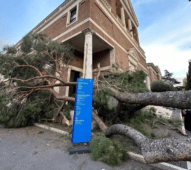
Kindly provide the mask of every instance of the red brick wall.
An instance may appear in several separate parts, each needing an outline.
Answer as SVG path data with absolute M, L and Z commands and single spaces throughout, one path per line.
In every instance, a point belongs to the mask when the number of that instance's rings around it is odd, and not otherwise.
M 64 35 L 57 40 L 58 41 L 60 42 L 69 37 L 70 37 L 75 34 L 85 29 L 85 28 L 89 27 L 89 22 L 87 22 L 85 23 L 80 26 L 76 28 L 70 32 Z
M 74 58 L 73 59 L 70 63 L 70 65 L 83 69 L 83 60 L 84 54 L 83 53 L 76 50 L 75 50 L 74 54 Z
M 67 14 L 64 15 L 54 23 L 42 32 L 49 35 L 49 37 L 54 38 L 64 32 L 73 27 L 87 18 L 90 17 L 103 29 L 116 41 L 126 50 L 126 49 L 133 48 L 133 46 L 127 39 L 124 35 L 115 24 L 112 23 L 112 22 L 107 16 L 101 9 L 97 3 L 93 0 L 85 0 L 81 2 L 80 2 L 79 6 L 78 21 L 74 23 L 68 27 L 66 27 L 67 18 Z M 103 37 L 104 39 L 114 46 L 115 50 L 115 57 L 116 63 L 117 63 L 125 70 L 128 66 L 128 58 L 127 53 L 126 53 L 117 45 L 93 24 L 89 22 L 88 22 L 84 24 L 65 35 L 59 38 L 57 41 L 61 41 L 83 30 L 88 27 L 90 27 Z M 82 55 L 76 56 L 75 56 L 74 60 L 71 65 L 81 68 L 83 67 L 82 60 Z M 111 0 L 112 13 L 115 14 L 115 1 Z M 140 63 L 144 66 L 146 67 L 146 63 L 145 58 L 144 60 L 140 54 Z M 108 58 L 106 62 L 107 64 L 103 63 L 104 66 L 109 65 L 109 57 L 106 58 Z
M 103 67 L 110 66 L 110 50 L 108 49 L 101 51 L 93 54 L 93 69 L 96 69 L 97 68 L 97 64 L 100 63 L 100 67 Z
M 92 14 L 94 14 L 95 15 L 91 15 L 91 18 L 106 32 L 120 44 L 123 48 L 128 49 L 133 47 L 133 45 L 128 41 L 126 37 L 124 37 L 124 35 L 114 23 L 112 23 L 112 22 L 109 18 L 101 8 L 95 1 L 92 5 Z
M 114 23 L 113 26 L 113 37 L 123 48 L 127 50 L 127 49 L 132 48 L 134 47 L 124 35 Z
M 115 60 L 116 64 L 122 68 L 123 70 L 127 69 L 128 66 L 129 68 L 128 54 L 123 51 L 120 47 L 116 46 L 115 47 Z
M 134 47 L 131 43 L 124 35 L 118 27 L 109 19 L 105 13 L 97 3 L 92 1 L 91 5 L 92 9 L 92 14 L 90 15 L 93 20 L 106 32 L 126 50 Z M 103 34 L 102 33 L 97 27 L 90 23 L 90 27 L 93 29 L 106 39 L 109 39 L 109 43 L 111 43 L 115 48 L 115 55 L 116 61 L 122 68 L 126 69 L 126 68 L 128 65 L 128 60 L 127 53 L 124 52 L 121 48 L 108 38 L 106 38 L 107 36 Z M 146 68 L 147 68 L 146 64 L 146 60 L 139 54 L 140 59 L 140 63 Z M 115 1 L 112 1 L 111 4 L 112 8 L 115 8 Z M 93 14 L 95 15 L 92 15 Z
M 92 4 L 91 18 L 103 29 L 110 35 L 112 35 L 113 31 L 113 24 L 112 22 L 107 16 L 98 4 L 96 2 Z
M 146 59 L 141 56 L 141 55 L 137 50 L 137 53 L 139 57 L 139 63 L 145 67 L 147 69 Z
M 66 31 L 72 27 L 76 25 L 86 19 L 90 17 L 90 0 L 85 0 L 83 1 L 79 4 L 78 19 L 79 20 L 69 26 L 67 28 L 66 26 L 67 18 L 67 14 L 65 14 L 51 25 L 42 32 L 42 33 L 47 34 L 50 38 L 54 38 L 61 34 L 62 33 Z
M 138 65 L 138 69 L 144 71 L 145 73 L 149 73 L 148 72 L 146 67 L 146 71 L 141 65 Z
M 153 69 L 148 67 L 148 71 L 150 80 L 152 83 L 152 81 L 156 81 L 160 80 L 158 75 Z
M 112 7 L 111 11 L 114 16 L 117 17 L 116 10 L 116 0 L 111 0 L 111 9 Z

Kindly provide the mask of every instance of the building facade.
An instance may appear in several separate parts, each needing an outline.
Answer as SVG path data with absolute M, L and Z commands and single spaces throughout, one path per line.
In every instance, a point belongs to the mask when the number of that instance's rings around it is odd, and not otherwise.
M 74 59 L 67 68 L 63 66 L 62 71 L 64 80 L 74 82 L 80 77 L 80 73 L 83 73 L 83 77 L 90 78 L 93 76 L 91 72 L 87 71 L 85 66 L 94 73 L 96 71 L 97 65 L 99 62 L 101 71 L 105 72 L 113 70 L 113 65 L 116 65 L 120 67 L 122 72 L 127 69 L 132 70 L 143 70 L 147 75 L 147 87 L 150 88 L 149 79 L 149 74 L 145 53 L 140 46 L 137 28 L 139 24 L 130 0 L 66 0 L 34 28 L 29 33 L 40 33 L 47 34 L 53 41 L 64 42 L 68 42 L 75 47 Z M 74 93 L 74 89 L 67 87 L 56 89 L 62 95 L 70 96 Z M 14 46 L 19 50 L 22 39 Z
M 147 63 L 148 74 L 149 76 L 150 82 L 157 81 L 157 80 L 161 80 L 162 75 L 160 70 L 158 66 L 156 66 L 152 63 Z

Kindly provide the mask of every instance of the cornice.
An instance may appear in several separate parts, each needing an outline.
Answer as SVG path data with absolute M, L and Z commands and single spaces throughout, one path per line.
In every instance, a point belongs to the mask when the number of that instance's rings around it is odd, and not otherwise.
M 139 23 L 133 8 L 131 2 L 128 0 L 121 0 L 121 2 L 126 11 L 134 24 L 134 26 L 135 24 L 137 28 L 139 25 Z M 129 11 L 128 9 L 129 6 Z M 125 1 L 125 5 L 124 3 Z
M 159 73 L 158 69 L 156 67 L 153 63 L 147 63 L 148 68 L 149 67 L 154 71 L 156 72 L 154 73 Z

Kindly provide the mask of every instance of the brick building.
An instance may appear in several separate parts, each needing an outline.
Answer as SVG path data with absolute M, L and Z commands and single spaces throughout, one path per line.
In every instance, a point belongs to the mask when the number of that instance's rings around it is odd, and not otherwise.
M 144 71 L 148 75 L 146 80 L 148 89 L 150 87 L 147 67 L 145 54 L 143 50 L 140 46 L 137 28 L 139 24 L 130 0 L 66 0 L 34 28 L 29 33 L 43 33 L 48 35 L 53 41 L 64 42 L 68 42 L 75 46 L 75 56 L 68 68 L 64 67 L 62 68 L 64 81 L 75 81 L 83 72 L 83 77 L 92 78 L 92 73 L 85 70 L 85 62 L 87 62 L 88 69 L 96 70 L 98 62 L 100 63 L 101 71 L 109 71 L 113 69 L 113 64 L 119 66 L 122 71 L 126 69 L 135 70 L 139 69 Z M 57 89 L 61 95 L 71 96 L 74 92 L 74 89 L 67 87 Z M 14 46 L 19 50 L 22 39 Z
M 152 63 L 147 63 L 148 74 L 150 79 L 150 82 L 154 81 L 161 80 L 162 75 L 160 70 L 158 66 L 156 66 Z

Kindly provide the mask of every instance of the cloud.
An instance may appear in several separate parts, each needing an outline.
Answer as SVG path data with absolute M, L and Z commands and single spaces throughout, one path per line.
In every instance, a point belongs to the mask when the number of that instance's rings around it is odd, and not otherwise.
M 181 72 L 181 71 L 186 72 L 184 71 L 188 69 L 188 60 L 191 58 L 190 51 L 182 51 L 176 48 L 175 46 L 171 45 L 166 46 L 164 45 L 148 45 L 143 47 L 144 51 L 146 52 L 146 56 L 147 62 L 152 62 L 160 67 L 161 71 L 162 72 L 167 69 L 168 71 L 173 72 Z
M 184 75 L 180 76 L 174 76 L 174 78 L 178 81 L 182 83 L 179 84 L 175 86 L 182 86 L 183 84 L 183 79 L 187 77 Z
M 182 51 L 173 46 L 164 46 L 160 45 L 160 46 L 155 45 L 151 45 L 149 46 L 145 46 L 143 49 L 145 50 L 147 58 L 146 59 L 148 63 L 151 62 L 152 62 L 156 65 L 158 65 L 161 71 L 162 75 L 164 75 L 164 70 L 166 70 L 167 68 L 168 71 L 173 73 L 173 77 L 179 81 L 181 82 L 180 86 L 181 85 L 183 80 L 186 76 L 187 71 L 188 73 L 188 61 L 191 57 L 191 52 L 189 51 Z
M 189 36 L 191 36 L 191 32 L 190 31 L 191 27 L 191 23 L 189 22 L 191 13 L 190 11 L 190 9 L 191 5 L 181 4 L 178 5 L 180 6 L 177 6 L 173 9 L 170 10 L 164 14 L 162 14 L 158 17 L 157 17 L 155 22 L 151 25 L 150 25 L 145 29 L 140 31 L 140 37 L 144 42 L 145 43 L 163 43 L 161 44 L 167 43 L 171 43 L 173 42 Z M 189 14 L 190 12 L 190 15 L 187 14 Z
M 183 3 L 179 3 L 179 5 L 157 18 L 155 22 L 139 32 L 140 42 L 142 47 L 146 53 L 146 58 L 147 62 L 152 62 L 156 65 L 158 65 L 163 75 L 166 68 L 169 72 L 173 72 L 175 78 L 182 82 L 182 78 L 186 77 L 186 73 L 188 70 L 188 60 L 191 59 L 191 50 L 188 46 L 189 42 L 191 47 L 191 23 L 189 22 L 191 14 L 191 9 L 190 11 L 191 4 Z

